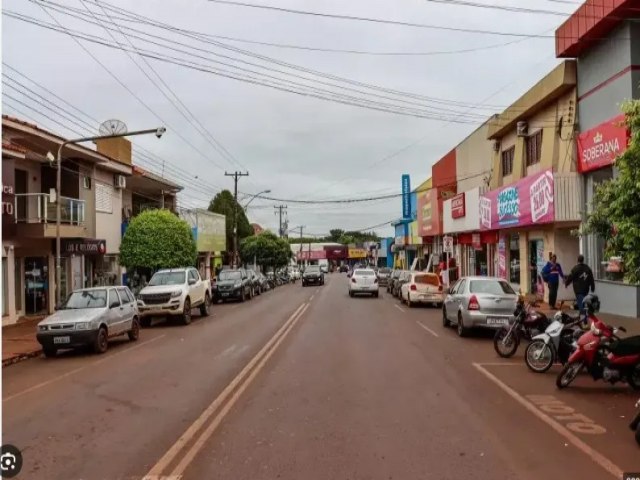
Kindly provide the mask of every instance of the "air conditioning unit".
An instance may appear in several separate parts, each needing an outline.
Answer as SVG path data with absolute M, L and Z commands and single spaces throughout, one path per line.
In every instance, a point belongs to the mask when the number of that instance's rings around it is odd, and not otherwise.
M 84 176 L 83 179 L 83 188 L 86 189 L 91 189 L 91 177 L 87 176 Z
M 501 146 L 501 144 L 499 140 L 494 140 L 493 145 L 493 151 L 496 152 L 500 152 Z
M 119 189 L 123 189 L 126 188 L 126 177 L 123 175 L 115 175 L 114 179 L 114 183 L 115 187 Z
M 517 123 L 516 130 L 517 136 L 522 137 L 527 136 L 528 134 L 528 123 L 524 121 L 520 121 L 518 122 Z

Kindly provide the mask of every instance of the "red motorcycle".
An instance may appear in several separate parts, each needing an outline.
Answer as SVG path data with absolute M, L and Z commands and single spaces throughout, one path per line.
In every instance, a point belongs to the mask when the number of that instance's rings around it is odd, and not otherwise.
M 556 386 L 561 389 L 568 387 L 584 367 L 595 380 L 602 379 L 613 384 L 619 381 L 626 382 L 634 389 L 640 389 L 640 335 L 621 339 L 615 335 L 618 331 L 627 332 L 623 327 L 615 328 L 607 325 L 589 312 L 589 319 L 591 323 L 590 330 L 581 336 L 578 340 L 576 349 L 556 379 Z

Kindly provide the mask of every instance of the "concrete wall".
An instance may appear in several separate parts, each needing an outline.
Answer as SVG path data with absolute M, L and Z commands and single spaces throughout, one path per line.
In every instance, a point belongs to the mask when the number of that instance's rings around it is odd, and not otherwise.
M 122 190 L 117 189 L 113 189 L 111 198 L 112 208 L 112 213 L 99 212 L 95 212 L 96 223 L 95 232 L 95 238 L 106 239 L 107 254 L 118 254 L 121 240 L 122 204 Z M 96 169 L 95 174 L 95 181 L 113 186 L 113 173 L 106 171 Z
M 453 219 L 451 213 L 451 208 L 452 198 L 443 202 L 443 232 L 448 233 L 465 232 L 478 231 L 480 227 L 479 212 L 479 207 L 480 187 L 465 191 L 465 217 Z
M 465 192 L 473 189 L 477 187 L 485 185 L 484 177 L 489 178 L 492 165 L 493 153 L 493 141 L 487 139 L 489 127 L 488 123 L 485 123 L 471 134 L 456 147 L 456 160 L 457 192 Z
M 611 314 L 632 317 L 640 317 L 640 286 L 629 285 L 618 282 L 613 282 L 596 280 L 596 292 L 601 302 L 601 312 Z

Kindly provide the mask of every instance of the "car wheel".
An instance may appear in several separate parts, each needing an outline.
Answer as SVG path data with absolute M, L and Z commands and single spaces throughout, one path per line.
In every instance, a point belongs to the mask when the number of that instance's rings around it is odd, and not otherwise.
M 416 302 L 411 301 L 410 296 L 411 295 L 407 294 L 407 302 L 406 302 L 409 308 L 414 308 L 416 304 L 414 303 Z
M 131 329 L 128 333 L 128 337 L 130 341 L 137 341 L 139 338 L 140 329 L 140 325 L 138 320 L 135 316 L 132 321 L 132 325 Z
M 141 326 L 144 327 L 150 327 L 151 325 L 151 321 L 152 321 L 151 317 L 142 317 L 140 321 Z
M 353 298 L 354 296 L 353 291 L 349 291 L 349 296 Z
M 99 328 L 98 333 L 94 342 L 93 349 L 95 353 L 99 354 L 106 353 L 108 346 L 108 334 L 107 330 L 104 326 Z
M 183 312 L 181 318 L 183 325 L 187 325 L 191 323 L 191 305 L 190 300 L 191 299 L 187 298 L 184 303 Z
M 468 330 L 464 325 L 463 317 L 462 316 L 461 312 L 458 313 L 457 328 L 457 332 L 460 337 L 466 337 L 468 334 Z
M 443 314 L 442 322 L 444 327 L 446 328 L 450 326 L 451 324 L 447 317 L 446 309 L 447 308 L 443 306 L 442 312 Z
M 43 352 L 45 356 L 45 357 L 50 358 L 55 357 L 57 354 L 57 349 L 58 348 L 46 346 L 48 347 L 43 347 Z
M 376 298 L 379 298 L 379 292 L 376 292 L 372 295 Z
M 210 298 L 209 294 L 207 294 L 206 293 L 204 302 L 200 307 L 200 314 L 203 318 L 209 315 L 210 299 Z

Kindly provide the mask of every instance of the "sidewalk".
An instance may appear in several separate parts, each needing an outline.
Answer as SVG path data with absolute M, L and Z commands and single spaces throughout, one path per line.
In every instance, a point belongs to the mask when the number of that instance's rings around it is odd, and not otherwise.
M 640 335 L 640 318 L 627 317 L 602 313 L 597 313 L 596 316 L 607 324 L 617 327 L 622 326 L 627 330 L 627 334 L 621 334 L 620 337 L 625 337 L 635 335 Z M 550 317 L 557 311 L 550 308 L 548 304 L 543 303 L 536 309 Z M 566 310 L 572 310 L 566 305 L 561 309 Z
M 37 341 L 35 336 L 37 323 L 45 317 L 32 317 L 34 318 L 23 319 L 19 320 L 17 324 L 2 327 L 2 367 L 10 365 L 32 357 L 39 356 L 42 350 L 40 345 Z

